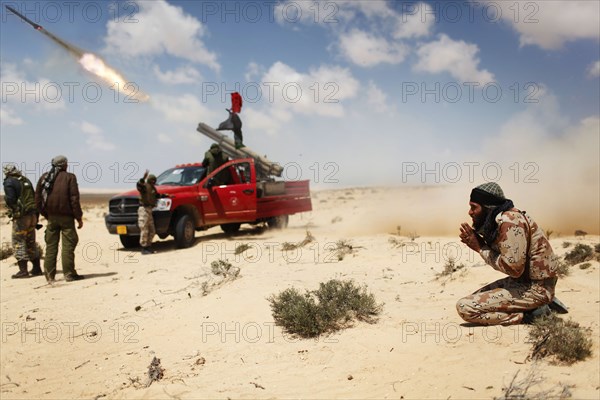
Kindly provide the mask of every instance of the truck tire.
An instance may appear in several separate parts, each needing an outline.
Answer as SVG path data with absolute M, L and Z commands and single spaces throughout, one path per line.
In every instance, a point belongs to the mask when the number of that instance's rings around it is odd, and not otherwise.
M 189 247 L 193 245 L 195 241 L 195 228 L 194 223 L 192 217 L 188 214 L 183 214 L 177 221 L 175 227 L 175 233 L 174 235 L 176 244 L 178 248 L 185 248 Z
M 140 246 L 140 236 L 119 235 L 121 243 L 122 243 L 123 247 L 127 249 L 131 248 L 135 248 Z
M 241 226 L 241 223 L 227 223 L 229 224 L 224 224 L 220 225 L 222 230 L 227 234 L 233 234 L 239 231 Z
M 267 223 L 270 229 L 283 229 L 287 227 L 288 225 L 289 220 L 289 216 L 287 215 L 281 215 L 279 216 L 274 217 L 267 219 Z

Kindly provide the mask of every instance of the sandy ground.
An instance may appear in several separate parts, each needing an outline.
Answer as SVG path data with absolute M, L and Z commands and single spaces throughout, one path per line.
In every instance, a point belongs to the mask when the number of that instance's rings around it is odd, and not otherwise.
M 43 277 L 20 280 L 9 279 L 17 270 L 13 256 L 0 263 L 2 336 L 1 341 L 0 398 L 5 399 L 42 399 L 273 398 L 356 398 L 492 398 L 500 395 L 517 372 L 522 378 L 534 367 L 544 382 L 531 391 L 569 386 L 574 399 L 598 399 L 600 395 L 599 329 L 600 311 L 599 262 L 584 270 L 573 266 L 570 275 L 559 281 L 556 294 L 571 308 L 568 317 L 592 329 L 593 357 L 569 367 L 540 362 L 534 366 L 527 358 L 531 345 L 527 340 L 528 326 L 476 328 L 464 325 L 454 309 L 458 298 L 503 275 L 489 268 L 451 234 L 466 217 L 466 204 L 456 214 L 438 210 L 442 235 L 419 225 L 414 212 L 391 207 L 398 198 L 418 202 L 424 190 L 346 189 L 315 192 L 312 212 L 291 217 L 289 228 L 280 232 L 245 227 L 237 236 L 227 237 L 217 228 L 198 233 L 194 247 L 177 250 L 171 238 L 157 242 L 158 253 L 150 256 L 122 249 L 117 237 L 107 233 L 103 219 L 107 207 L 106 194 L 84 200 L 85 215 L 76 256 L 78 272 L 87 279 L 67 284 L 59 271 L 54 287 L 47 286 Z M 366 286 L 384 306 L 377 324 L 359 323 L 341 332 L 311 340 L 293 338 L 274 323 L 267 298 L 289 287 L 311 290 L 330 278 L 349 279 Z M 210 262 L 225 259 L 241 269 L 238 279 L 225 283 L 211 273 Z M 562 234 L 550 240 L 558 256 L 566 253 L 563 242 L 597 244 L 599 236 L 574 237 Z M 148 368 L 154 356 L 160 359 L 165 377 L 146 388 Z M 449 277 L 437 278 L 450 256 L 467 267 Z M 283 243 L 302 242 L 308 229 L 317 241 L 295 251 L 282 251 Z M 340 260 L 332 250 L 339 239 L 351 243 L 355 251 Z M 2 242 L 10 241 L 10 226 L 3 216 L 0 233 Z M 233 254 L 240 243 L 252 246 L 241 255 Z M 42 229 L 37 240 L 43 245 Z

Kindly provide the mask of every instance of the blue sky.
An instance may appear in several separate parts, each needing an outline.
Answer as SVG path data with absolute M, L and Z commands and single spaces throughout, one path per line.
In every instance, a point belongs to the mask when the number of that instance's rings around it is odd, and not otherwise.
M 559 184 L 569 185 L 565 195 L 574 200 L 582 189 L 598 208 L 600 55 L 599 1 L 480 1 L 476 2 L 294 1 L 269 2 L 155 1 L 85 2 L 2 1 L 0 66 L 2 86 L 0 153 L 2 163 L 15 162 L 36 180 L 55 154 L 68 156 L 83 188 L 131 188 L 146 168 L 157 173 L 178 163 L 200 161 L 211 142 L 195 131 L 199 121 L 216 127 L 226 116 L 230 92 L 237 88 L 246 99 L 241 114 L 246 145 L 285 166 L 287 179 L 311 179 L 313 188 L 333 188 L 353 186 L 428 184 L 462 184 L 468 187 L 492 179 L 510 188 L 533 189 L 538 200 Z M 130 103 L 112 87 L 85 71 L 74 57 L 5 9 L 7 3 L 67 42 L 98 55 L 151 98 L 146 102 Z

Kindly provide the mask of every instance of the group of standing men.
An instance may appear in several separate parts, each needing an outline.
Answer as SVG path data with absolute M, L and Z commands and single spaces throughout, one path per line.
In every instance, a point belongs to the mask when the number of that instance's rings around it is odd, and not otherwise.
M 65 280 L 69 282 L 84 279 L 75 271 L 75 249 L 78 242 L 78 235 L 74 225 L 76 220 L 78 229 L 82 228 L 83 224 L 78 185 L 75 174 L 67 172 L 68 160 L 63 155 L 52 158 L 50 170 L 41 176 L 34 191 L 31 181 L 13 164 L 6 164 L 3 168 L 5 178 L 3 184 L 8 214 L 12 221 L 12 242 L 19 271 L 11 277 L 15 279 L 44 275 L 49 283 L 54 283 L 56 274 L 56 265 L 59 243 L 62 236 L 62 264 Z M 41 227 L 38 223 L 40 214 L 48 221 L 45 232 L 46 254 L 44 258 L 44 273 L 41 269 L 40 252 L 36 242 L 36 228 Z M 32 270 L 28 273 L 28 262 L 32 263 Z

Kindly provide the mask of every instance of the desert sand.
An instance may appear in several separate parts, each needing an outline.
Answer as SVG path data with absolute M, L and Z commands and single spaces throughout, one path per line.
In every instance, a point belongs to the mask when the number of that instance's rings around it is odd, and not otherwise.
M 454 309 L 457 299 L 502 276 L 460 243 L 457 236 L 459 223 L 467 220 L 465 200 L 447 209 L 429 209 L 429 218 L 420 218 L 420 211 L 402 208 L 403 201 L 418 203 L 421 196 L 444 197 L 441 193 L 418 189 L 357 188 L 314 192 L 312 212 L 290 217 L 290 226 L 281 232 L 245 226 L 236 236 L 225 236 L 218 227 L 197 234 L 194 247 L 177 250 L 172 239 L 156 240 L 156 254 L 147 256 L 122 248 L 116 235 L 108 235 L 102 218 L 107 209 L 107 194 L 84 198 L 85 216 L 76 255 L 77 271 L 87 278 L 78 282 L 65 282 L 59 268 L 56 285 L 48 286 L 43 277 L 15 281 L 9 277 L 17 271 L 14 256 L 0 262 L 2 327 L 0 389 L 1 399 L 188 399 L 211 398 L 326 399 L 498 398 L 517 373 L 522 377 L 535 368 L 543 382 L 531 392 L 568 386 L 575 399 L 598 399 L 600 395 L 599 329 L 600 315 L 600 266 L 596 260 L 585 270 L 572 266 L 570 275 L 558 281 L 557 296 L 571 308 L 566 317 L 592 329 L 593 357 L 568 367 L 543 361 L 534 364 L 527 359 L 531 346 L 527 339 L 528 326 L 478 327 L 464 325 Z M 367 288 L 384 307 L 377 324 L 359 322 L 339 332 L 314 339 L 296 339 L 274 324 L 267 298 L 289 287 L 310 290 L 331 279 L 351 279 Z M 566 253 L 565 242 L 594 245 L 600 241 L 598 235 L 574 236 L 572 231 L 552 234 L 551 243 L 559 257 Z M 222 259 L 241 269 L 238 279 L 226 282 L 211 273 L 210 262 Z M 165 375 L 146 388 L 148 368 L 154 356 L 159 359 Z M 437 277 L 451 256 L 466 267 L 445 278 Z M 282 244 L 301 242 L 309 231 L 317 240 L 295 251 L 282 251 Z M 332 250 L 339 240 L 350 242 L 354 251 L 340 260 Z M 10 226 L 5 216 L 1 221 L 1 242 L 10 241 Z M 233 254 L 240 243 L 252 246 L 242 254 Z M 438 219 L 437 230 L 425 222 Z M 43 229 L 38 232 L 38 241 L 43 247 Z

